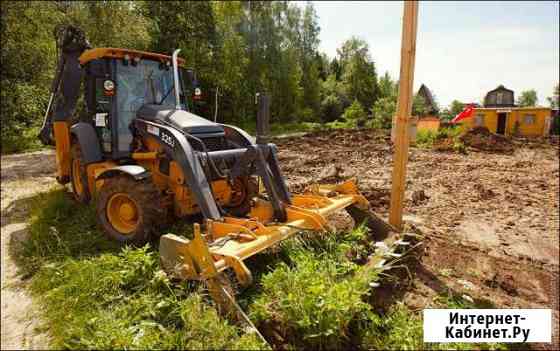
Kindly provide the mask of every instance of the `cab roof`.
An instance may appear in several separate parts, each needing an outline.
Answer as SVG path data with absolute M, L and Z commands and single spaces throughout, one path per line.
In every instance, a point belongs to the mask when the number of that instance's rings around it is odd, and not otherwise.
M 79 61 L 82 66 L 92 60 L 102 58 L 124 58 L 124 56 L 128 54 L 131 59 L 136 57 L 140 57 L 142 59 L 147 59 L 154 60 L 162 62 L 171 61 L 171 56 L 162 54 L 143 51 L 129 49 L 119 48 L 96 48 L 87 50 L 83 52 L 79 58 Z M 184 59 L 178 58 L 178 62 L 180 66 L 184 66 L 185 62 Z

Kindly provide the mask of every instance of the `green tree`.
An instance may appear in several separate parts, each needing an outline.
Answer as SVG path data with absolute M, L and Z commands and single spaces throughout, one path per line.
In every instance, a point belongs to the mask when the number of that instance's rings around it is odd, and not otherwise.
M 304 105 L 311 110 L 312 116 L 318 116 L 320 105 L 320 68 L 316 59 L 319 42 L 319 36 L 320 28 L 318 24 L 317 14 L 312 4 L 308 3 L 305 8 L 303 15 L 301 27 L 301 41 L 300 62 L 302 69 L 301 85 L 303 90 L 303 97 Z
M 121 47 L 142 50 L 148 49 L 150 38 L 148 31 L 148 21 L 141 13 L 142 9 L 138 4 L 131 1 L 102 1 L 98 2 L 80 1 L 64 1 L 57 4 L 58 9 L 64 14 L 64 22 L 78 26 L 85 32 L 88 39 L 93 47 Z
M 450 105 L 449 110 L 452 116 L 452 118 L 464 110 L 465 106 L 465 104 L 457 100 L 453 100 Z
M 393 81 L 388 72 L 385 72 L 385 74 L 379 78 L 378 85 L 378 98 L 392 97 L 396 98 L 397 94 L 398 91 L 396 82 Z
M 350 105 L 350 101 L 347 96 L 342 82 L 336 80 L 335 74 L 331 74 L 322 84 L 321 91 L 322 91 L 321 110 L 321 117 L 324 122 L 331 122 L 340 117 L 342 112 Z
M 330 62 L 329 69 L 329 73 L 334 75 L 337 81 L 341 80 L 342 72 L 342 68 L 340 64 L 338 59 L 336 57 Z
M 358 126 L 364 122 L 367 116 L 367 114 L 363 107 L 357 99 L 343 112 L 342 117 L 346 123 L 350 127 L 354 127 Z
M 215 86 L 216 76 L 216 58 L 215 51 L 217 40 L 214 12 L 210 2 L 186 1 L 171 1 L 159 2 L 153 1 L 141 3 L 144 16 L 150 19 L 148 29 L 151 39 L 150 50 L 170 55 L 177 48 L 182 49 L 181 55 L 186 61 L 188 66 L 196 70 L 198 80 L 205 95 Z M 196 112 L 210 118 L 210 111 L 208 103 L 195 108 Z
M 1 6 L 1 66 L 1 123 L 2 152 L 17 151 L 22 140 L 29 130 L 40 125 L 49 99 L 49 89 L 56 62 L 56 49 L 53 34 L 54 27 L 62 21 L 63 15 L 53 3 L 47 2 L 36 2 L 2 1 Z
M 377 81 L 376 71 L 374 63 L 370 56 L 369 48 L 366 42 L 353 36 L 352 38 L 343 43 L 342 47 L 337 50 L 342 70 L 342 79 L 347 94 L 351 100 L 357 99 L 362 106 L 371 106 L 376 101 Z
M 389 96 L 387 97 L 383 97 L 378 99 L 373 106 L 372 110 L 373 118 L 370 124 L 373 128 L 380 129 L 390 129 L 392 124 L 392 119 L 395 114 L 396 110 L 396 96 Z
M 246 55 L 246 43 L 244 38 L 241 34 L 238 29 L 243 23 L 244 17 L 243 9 L 240 2 L 214 2 L 213 7 L 215 15 L 217 34 L 217 60 L 215 85 L 220 95 L 219 102 L 220 121 L 236 122 L 236 119 L 247 114 L 246 101 L 252 100 L 245 79 L 245 73 L 248 68 L 249 61 Z
M 421 117 L 426 115 L 429 113 L 429 109 L 427 105 L 426 104 L 425 99 L 421 96 L 417 94 L 415 94 L 413 100 L 412 111 L 412 115 L 415 116 Z
M 454 115 L 453 116 L 449 108 L 445 108 L 441 110 L 440 111 L 439 116 L 440 120 L 445 121 L 450 121 L 453 119 Z
M 536 106 L 536 105 L 538 101 L 537 92 L 533 89 L 528 90 L 522 91 L 517 100 L 517 104 L 520 106 L 524 107 L 531 106 Z

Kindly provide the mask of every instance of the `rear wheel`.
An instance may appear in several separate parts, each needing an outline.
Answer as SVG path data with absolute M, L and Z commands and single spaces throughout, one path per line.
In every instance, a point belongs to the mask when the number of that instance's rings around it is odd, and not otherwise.
M 113 178 L 105 179 L 103 185 L 100 190 L 97 202 L 97 216 L 98 222 L 106 235 L 111 239 L 123 243 L 141 246 L 148 242 L 152 234 L 155 234 L 165 218 L 166 212 L 162 202 L 161 194 L 154 184 L 147 180 L 137 181 L 128 176 L 118 176 Z
M 71 183 L 74 197 L 78 202 L 83 203 L 87 203 L 91 200 L 91 196 L 88 184 L 87 174 L 85 165 L 83 163 L 81 156 L 81 150 L 79 144 L 76 143 L 71 146 Z

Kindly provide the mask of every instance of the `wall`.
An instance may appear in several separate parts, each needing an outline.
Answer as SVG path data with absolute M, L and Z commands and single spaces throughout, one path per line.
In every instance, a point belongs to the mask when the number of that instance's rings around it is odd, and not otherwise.
M 438 131 L 440 125 L 440 121 L 438 118 L 434 117 L 423 117 L 418 120 L 417 125 L 417 131 L 424 130 Z

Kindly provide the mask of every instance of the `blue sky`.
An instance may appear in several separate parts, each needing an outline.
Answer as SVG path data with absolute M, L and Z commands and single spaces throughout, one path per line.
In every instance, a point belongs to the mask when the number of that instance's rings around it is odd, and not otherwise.
M 463 101 L 480 101 L 486 92 L 502 84 L 518 93 L 527 89 L 537 89 L 540 104 L 548 106 L 546 99 L 559 79 L 559 3 L 555 1 L 529 2 L 436 2 L 420 1 L 415 76 L 415 90 L 424 82 L 432 91 L 441 105 L 448 105 L 454 98 Z M 319 18 L 321 44 L 320 49 L 332 58 L 343 41 L 354 35 L 367 41 L 379 74 L 388 71 L 394 79 L 398 77 L 400 61 L 402 2 L 343 2 L 313 1 Z

